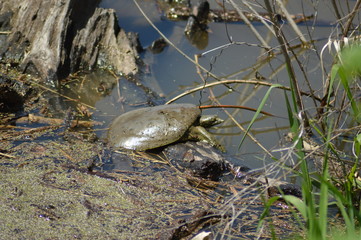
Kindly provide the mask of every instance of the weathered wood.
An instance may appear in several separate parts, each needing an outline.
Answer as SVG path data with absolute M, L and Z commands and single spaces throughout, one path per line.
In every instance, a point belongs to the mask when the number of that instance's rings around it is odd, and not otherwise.
M 0 44 L 0 57 L 9 61 L 18 63 L 21 71 L 38 74 L 43 79 L 53 82 L 79 70 L 91 70 L 98 67 L 111 67 L 115 73 L 134 74 L 138 71 L 137 62 L 138 54 L 134 45 L 123 29 L 119 27 L 114 10 L 98 8 L 99 0 L 50 0 L 46 1 L 40 0 L 25 1 L 21 0 L 0 1 L 0 31 L 10 31 L 9 35 L 1 35 Z

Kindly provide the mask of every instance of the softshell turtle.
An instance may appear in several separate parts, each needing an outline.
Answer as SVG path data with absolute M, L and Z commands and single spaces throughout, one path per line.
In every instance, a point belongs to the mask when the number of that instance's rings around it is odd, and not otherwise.
M 193 140 L 204 140 L 208 142 L 213 146 L 221 149 L 221 146 L 212 135 L 199 124 L 201 112 L 198 106 L 191 104 L 171 104 L 169 105 L 164 105 L 137 109 L 123 114 L 117 117 L 111 124 L 108 133 L 108 142 L 112 147 L 129 149 L 141 151 L 161 147 L 175 142 L 188 136 Z M 219 119 L 215 119 L 216 123 L 219 123 Z

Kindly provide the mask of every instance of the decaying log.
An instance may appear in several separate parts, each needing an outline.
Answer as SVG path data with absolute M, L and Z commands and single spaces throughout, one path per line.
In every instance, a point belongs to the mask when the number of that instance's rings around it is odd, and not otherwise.
M 21 0 L 7 0 L 0 2 L 0 31 L 6 31 L 11 33 L 4 35 L 0 35 L 0 58 L 19 64 L 20 70 L 29 73 L 38 74 L 42 79 L 55 82 L 71 73 L 81 70 L 91 70 L 97 67 L 111 67 L 115 73 L 132 74 L 138 73 L 137 61 L 138 55 L 135 46 L 127 35 L 124 30 L 120 28 L 114 10 L 98 8 L 99 0 L 50 0 L 46 1 L 40 0 L 25 1 Z

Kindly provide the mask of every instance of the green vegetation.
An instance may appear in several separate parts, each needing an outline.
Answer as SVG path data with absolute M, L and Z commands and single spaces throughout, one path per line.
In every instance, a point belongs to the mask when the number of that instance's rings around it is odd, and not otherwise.
M 263 217 L 267 215 L 272 204 L 282 198 L 297 210 L 301 215 L 294 214 L 305 233 L 304 239 L 356 239 L 361 239 L 360 225 L 361 217 L 360 201 L 361 197 L 359 172 L 360 168 L 359 161 L 360 155 L 361 137 L 358 126 L 361 120 L 361 107 L 359 99 L 360 90 L 358 86 L 361 72 L 361 44 L 356 40 L 344 47 L 344 42 L 336 42 L 341 49 L 336 54 L 335 61 L 330 71 L 326 93 L 326 102 L 322 105 L 323 111 L 322 115 L 312 119 L 309 124 L 308 118 L 301 114 L 293 114 L 303 110 L 301 105 L 296 96 L 298 91 L 295 83 L 291 79 L 292 96 L 290 101 L 285 93 L 290 127 L 294 137 L 294 151 L 298 157 L 300 171 L 294 171 L 302 178 L 302 199 L 289 195 L 270 198 L 266 203 Z M 341 118 L 347 118 L 355 128 L 345 129 L 344 132 L 354 137 L 352 153 L 346 160 L 341 157 L 344 153 L 337 150 L 332 141 L 340 135 L 337 131 L 340 127 L 339 122 Z M 322 168 L 316 174 L 311 172 L 304 145 L 304 141 L 314 135 L 318 135 L 320 149 L 322 154 Z M 337 205 L 340 215 L 337 225 L 331 226 L 331 221 L 335 216 L 329 216 L 329 208 L 333 205 Z M 335 169 L 331 167 L 336 164 L 342 168 L 344 174 L 337 178 L 335 176 Z M 288 68 L 293 69 L 291 63 Z M 264 223 L 260 221 L 260 226 Z M 290 79 L 294 76 L 290 75 Z

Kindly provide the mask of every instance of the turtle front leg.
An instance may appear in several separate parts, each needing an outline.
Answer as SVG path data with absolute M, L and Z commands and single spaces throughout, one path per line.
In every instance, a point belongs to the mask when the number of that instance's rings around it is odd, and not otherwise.
M 224 146 L 221 145 L 215 137 L 214 135 L 207 131 L 204 127 L 200 126 L 192 126 L 188 131 L 188 140 L 199 141 L 207 142 L 208 143 L 212 146 L 217 148 L 218 149 L 223 152 L 225 152 L 225 150 Z

